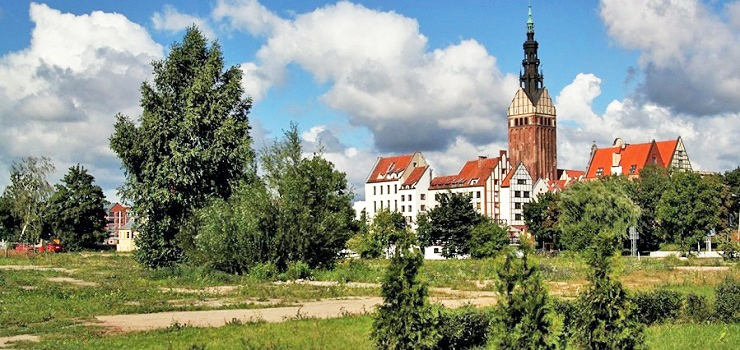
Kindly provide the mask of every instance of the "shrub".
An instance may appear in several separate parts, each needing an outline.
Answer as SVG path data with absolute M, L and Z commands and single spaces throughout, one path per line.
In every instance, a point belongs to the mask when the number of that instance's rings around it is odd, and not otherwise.
M 476 347 L 483 346 L 487 343 L 493 315 L 491 309 L 477 309 L 472 306 L 468 305 L 457 309 L 451 309 L 439 308 L 437 328 L 441 337 L 436 347 L 438 349 L 468 349 Z
M 637 319 L 642 322 L 648 325 L 655 323 L 660 323 L 667 320 L 674 320 L 679 316 L 682 305 L 682 296 L 679 292 L 661 289 L 646 292 L 642 292 L 635 295 L 634 300 L 637 307 Z
M 384 302 L 378 308 L 373 324 L 372 336 L 375 341 L 377 348 L 399 350 L 410 349 L 433 349 L 439 340 L 439 336 L 435 329 L 435 314 L 427 302 L 427 287 L 419 278 L 419 272 L 423 263 L 423 254 L 417 249 L 410 249 L 409 241 L 400 241 L 396 247 L 387 270 L 381 289 Z
M 736 322 L 740 321 L 740 283 L 732 277 L 728 276 L 717 286 L 715 292 L 716 292 L 715 309 L 716 315 L 720 321 L 729 322 Z
M 269 262 L 265 263 L 255 264 L 249 271 L 250 278 L 261 281 L 274 279 L 278 274 L 278 270 L 275 264 Z
M 296 262 L 289 262 L 286 271 L 280 275 L 280 279 L 284 280 L 310 279 L 312 276 L 312 270 L 308 264 L 302 261 L 298 261 Z
M 504 248 L 508 245 L 510 241 L 507 229 L 500 226 L 490 221 L 486 220 L 485 221 L 475 226 L 471 231 L 471 236 L 468 244 L 471 257 L 476 258 L 485 258 L 494 257 Z
M 562 327 L 558 342 L 561 349 L 566 349 L 569 341 L 573 335 L 575 319 L 577 315 L 576 302 L 560 299 L 553 299 L 552 310 L 562 319 Z
M 699 295 L 692 293 L 690 293 L 685 296 L 685 302 L 683 312 L 684 317 L 687 321 L 704 322 L 712 318 L 712 314 L 706 296 Z

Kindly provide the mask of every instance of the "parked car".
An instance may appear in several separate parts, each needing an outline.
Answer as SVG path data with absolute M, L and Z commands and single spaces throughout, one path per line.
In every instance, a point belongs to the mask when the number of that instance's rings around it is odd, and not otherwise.
M 36 249 L 40 252 L 48 252 L 59 253 L 63 251 L 63 248 L 59 243 L 51 242 L 45 246 L 41 246 Z

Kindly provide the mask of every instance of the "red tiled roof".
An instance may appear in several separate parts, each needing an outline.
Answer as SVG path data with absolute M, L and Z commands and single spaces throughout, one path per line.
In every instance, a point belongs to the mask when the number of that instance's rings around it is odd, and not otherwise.
M 630 175 L 630 169 L 634 164 L 635 168 L 633 175 L 639 174 L 639 172 L 650 160 L 651 153 L 655 152 L 656 158 L 656 163 L 664 166 L 662 158 L 657 150 L 653 148 L 653 142 L 649 143 L 635 144 L 627 144 L 622 150 L 621 146 L 598 149 L 595 152 L 585 178 L 595 178 L 598 169 L 602 168 L 602 176 L 607 176 L 612 175 L 611 170 L 613 163 L 613 154 L 620 154 L 619 162 L 616 166 L 621 166 L 621 175 Z
M 428 166 L 423 166 L 425 167 L 418 167 L 414 168 L 410 175 L 402 185 L 403 186 L 412 186 L 416 185 L 428 168 Z
M 678 139 L 674 140 L 656 142 L 657 148 L 664 163 L 668 164 L 671 160 L 675 151 L 678 146 Z
M 403 171 L 407 168 L 413 158 L 414 154 L 408 154 L 410 155 L 405 155 L 381 158 L 379 159 L 375 168 L 374 168 L 367 181 L 369 183 L 373 183 L 389 181 L 394 181 L 398 179 Z M 398 177 L 389 177 L 386 175 L 391 175 L 397 173 Z
M 508 187 L 510 186 L 510 182 L 516 170 L 516 168 L 513 168 L 509 170 L 509 172 L 502 182 L 501 187 Z
M 430 189 L 452 188 L 459 187 L 477 187 L 484 186 L 491 174 L 498 164 L 500 158 L 488 158 L 480 157 L 480 158 L 466 162 L 458 175 L 434 177 L 430 185 Z M 477 180 L 474 184 L 473 180 Z
M 575 170 L 564 170 L 568 177 L 572 179 L 577 179 L 581 176 L 585 175 L 586 172 L 585 171 Z

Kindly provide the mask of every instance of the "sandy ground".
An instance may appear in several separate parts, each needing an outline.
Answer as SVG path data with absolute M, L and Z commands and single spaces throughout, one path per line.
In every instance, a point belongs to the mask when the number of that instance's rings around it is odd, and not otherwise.
M 50 277 L 46 280 L 53 282 L 67 283 L 78 286 L 87 287 L 93 287 L 98 286 L 98 284 L 94 282 L 85 281 L 77 279 L 66 277 Z
M 28 265 L 0 265 L 0 270 L 25 270 L 48 271 L 54 271 L 58 272 L 71 273 L 75 271 L 73 270 L 64 268 L 48 267 L 44 266 Z
M 280 322 L 303 318 L 331 318 L 371 312 L 383 302 L 381 297 L 362 297 L 360 298 L 334 299 L 310 302 L 306 302 L 299 306 L 256 309 L 193 311 L 101 316 L 97 316 L 95 325 L 103 326 L 117 332 L 141 331 L 166 328 L 176 323 L 184 325 L 199 327 L 217 327 L 236 320 L 243 322 L 263 321 L 268 322 Z M 437 303 L 450 307 L 458 307 L 468 304 L 479 306 L 495 305 L 495 297 L 475 297 L 455 299 L 429 298 L 433 303 Z
M 730 266 L 677 266 L 679 267 L 674 267 L 675 270 L 682 271 L 692 271 L 709 272 L 722 271 L 726 271 L 730 270 Z
M 18 336 L 4 337 L 0 337 L 0 349 L 10 349 L 14 342 L 24 341 L 37 342 L 41 340 L 38 336 L 28 335 L 16 335 Z

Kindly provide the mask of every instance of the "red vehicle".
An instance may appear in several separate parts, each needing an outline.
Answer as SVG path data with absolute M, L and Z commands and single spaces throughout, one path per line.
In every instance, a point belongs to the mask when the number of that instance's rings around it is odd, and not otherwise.
M 50 252 L 59 253 L 63 251 L 63 247 L 59 243 L 51 242 L 45 245 L 37 246 L 30 245 L 23 243 L 16 245 L 15 250 L 19 252 Z

